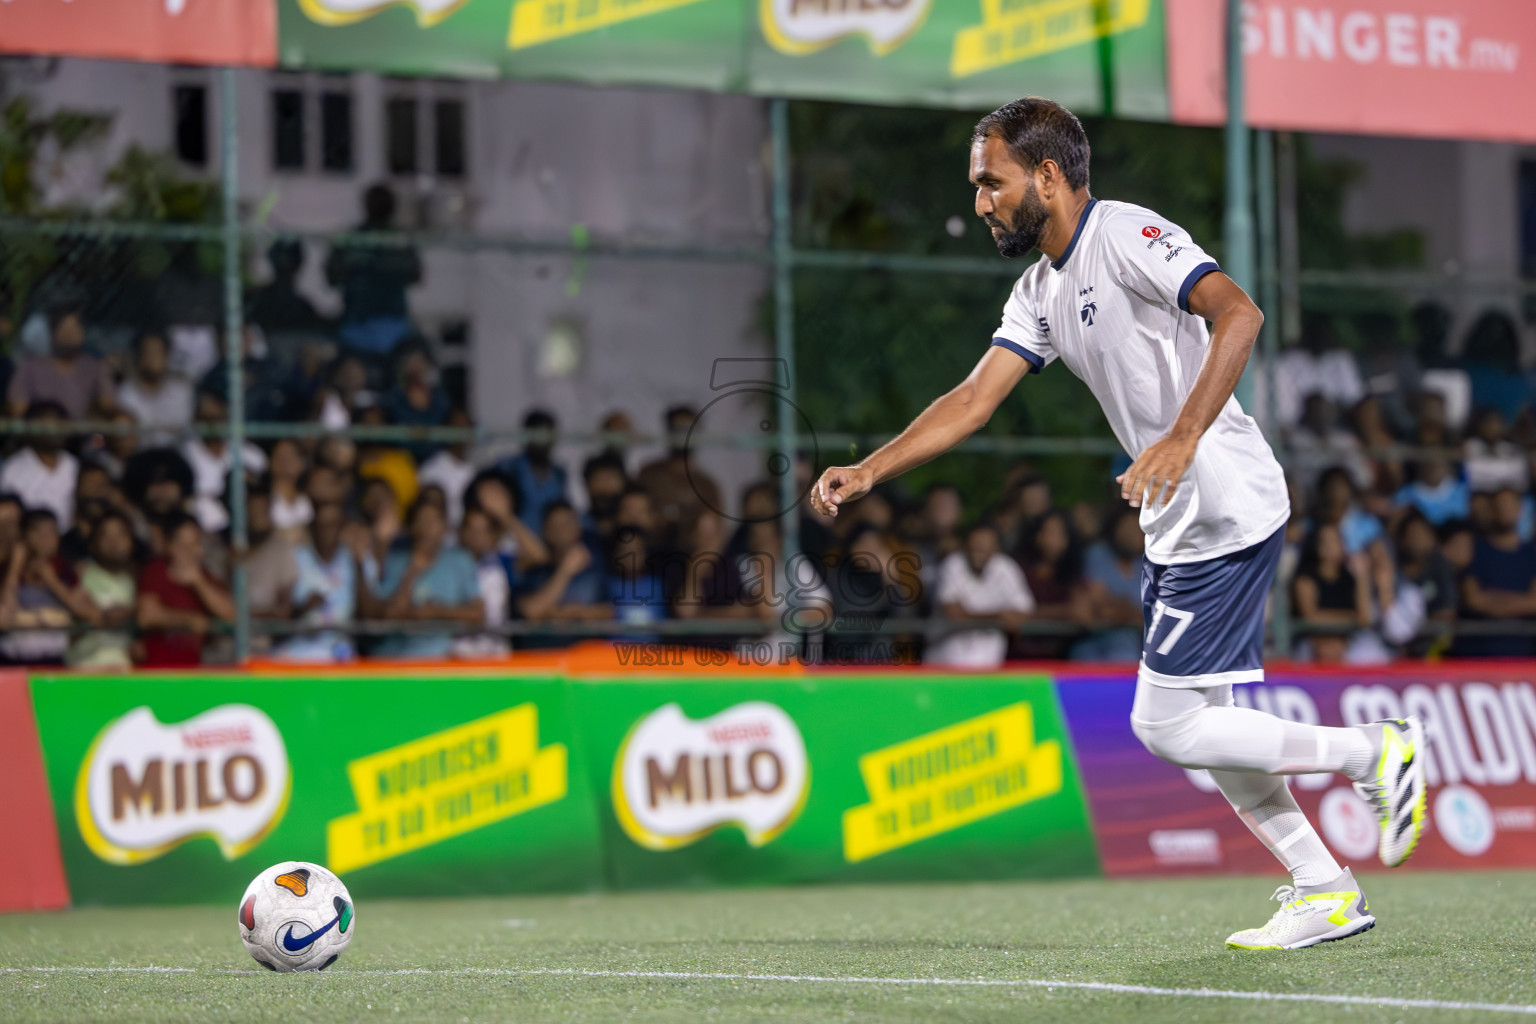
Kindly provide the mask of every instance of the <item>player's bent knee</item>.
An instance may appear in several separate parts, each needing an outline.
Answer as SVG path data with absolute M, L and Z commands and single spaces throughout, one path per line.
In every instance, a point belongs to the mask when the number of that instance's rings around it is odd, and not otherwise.
M 1148 751 L 1158 758 L 1182 767 L 1200 767 L 1194 764 L 1195 736 L 1199 727 L 1197 713 L 1152 721 L 1133 717 L 1131 722 L 1134 733 Z

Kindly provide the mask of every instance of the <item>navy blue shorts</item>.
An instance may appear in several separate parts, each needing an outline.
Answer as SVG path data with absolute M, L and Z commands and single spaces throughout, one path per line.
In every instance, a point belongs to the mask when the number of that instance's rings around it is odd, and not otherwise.
M 1162 686 L 1195 687 L 1262 681 L 1265 606 L 1284 543 L 1284 525 L 1266 540 L 1232 554 L 1204 561 L 1173 565 L 1159 565 L 1144 560 L 1142 580 L 1144 627 L 1143 654 L 1139 678 Z

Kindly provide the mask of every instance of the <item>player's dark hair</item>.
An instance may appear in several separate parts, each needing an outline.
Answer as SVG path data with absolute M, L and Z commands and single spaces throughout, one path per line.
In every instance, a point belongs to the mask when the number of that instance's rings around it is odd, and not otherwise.
M 1022 166 L 1031 170 L 1047 159 L 1053 160 L 1061 169 L 1068 184 L 1074 191 L 1086 188 L 1089 182 L 1090 148 L 1086 134 L 1078 118 L 1059 103 L 1039 97 L 1025 97 L 1009 103 L 982 118 L 977 124 L 972 139 L 973 144 L 994 136 L 1002 140 Z

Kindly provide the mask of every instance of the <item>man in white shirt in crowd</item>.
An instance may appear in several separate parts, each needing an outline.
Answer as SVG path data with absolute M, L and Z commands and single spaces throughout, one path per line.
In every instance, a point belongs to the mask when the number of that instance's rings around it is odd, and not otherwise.
M 169 372 L 169 344 L 157 331 L 144 331 L 134 339 L 132 375 L 119 386 L 117 393 L 118 407 L 132 414 L 143 430 L 140 436 L 144 444 L 153 447 L 174 443 L 191 422 L 193 414 L 193 394 L 190 382 Z
M 989 522 L 979 522 L 967 531 L 962 548 L 944 557 L 939 566 L 936 599 L 943 622 L 973 622 L 986 628 L 956 629 L 929 647 L 925 660 L 933 665 L 965 669 L 995 669 L 1002 665 L 1007 655 L 1007 631 L 1012 631 L 1034 611 L 1035 602 L 1023 572 L 1016 560 L 1001 552 L 998 532 Z
M 53 513 L 59 529 L 66 532 L 72 523 L 75 503 L 75 489 L 79 468 L 78 459 L 64 448 L 65 434 L 52 429 L 40 431 L 31 437 L 27 446 L 14 453 L 0 468 L 0 493 L 14 493 L 31 509 L 45 509 Z M 53 401 L 36 401 L 27 408 L 26 419 L 43 427 L 58 427 L 67 417 L 63 407 Z

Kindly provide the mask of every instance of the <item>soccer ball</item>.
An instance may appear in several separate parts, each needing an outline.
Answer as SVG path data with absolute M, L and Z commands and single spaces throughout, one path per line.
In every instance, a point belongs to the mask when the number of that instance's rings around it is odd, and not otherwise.
M 238 907 L 239 934 L 248 952 L 266 969 L 279 972 L 315 971 L 327 969 L 349 945 L 355 931 L 355 912 L 351 897 L 341 880 L 329 870 L 313 863 L 289 861 L 267 868 L 250 883 Z

